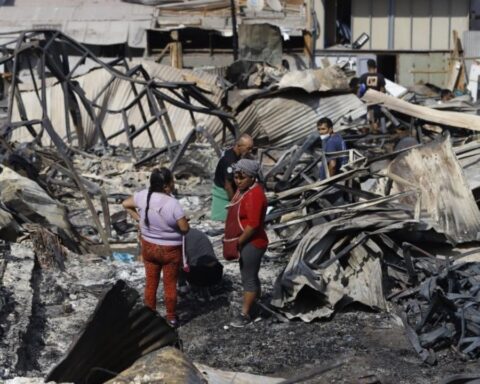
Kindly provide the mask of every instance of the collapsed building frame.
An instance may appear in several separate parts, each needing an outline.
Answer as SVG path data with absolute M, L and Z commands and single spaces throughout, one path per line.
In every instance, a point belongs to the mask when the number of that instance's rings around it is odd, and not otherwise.
M 7 69 L 2 77 L 9 83 L 7 116 L 1 127 L 0 134 L 0 143 L 8 153 L 13 153 L 13 148 L 9 141 L 13 131 L 22 127 L 27 129 L 34 143 L 41 145 L 42 136 L 46 133 L 57 150 L 64 164 L 52 162 L 51 166 L 58 172 L 71 179 L 80 190 L 87 203 L 96 227 L 104 245 L 109 253 L 110 222 L 107 198 L 97 185 L 79 176 L 70 158 L 76 147 L 84 150 L 90 149 L 99 142 L 103 148 L 108 148 L 110 141 L 123 134 L 136 166 L 147 163 L 163 153 L 167 153 L 174 167 L 196 133 L 203 134 L 219 153 L 215 140 L 205 128 L 197 121 L 194 113 L 216 116 L 223 124 L 222 140 L 226 139 L 227 129 L 235 138 L 238 133 L 238 127 L 233 117 L 219 108 L 193 82 L 162 82 L 150 77 L 147 71 L 140 64 L 130 68 L 126 59 L 122 57 L 108 63 L 103 62 L 84 46 L 57 30 L 46 29 L 19 32 L 19 36 L 0 46 L 1 54 L 0 63 Z M 79 69 L 87 59 L 92 60 L 94 64 L 108 72 L 110 79 L 93 99 L 89 99 L 84 90 L 74 78 L 79 75 Z M 65 123 L 66 137 L 62 138 L 53 124 L 47 108 L 47 79 L 49 75 L 62 87 L 65 112 Z M 29 72 L 35 94 L 41 106 L 42 114 L 41 119 L 28 118 L 28 112 L 22 97 L 19 74 L 23 66 Z M 115 80 L 126 81 L 131 88 L 134 98 L 120 108 L 112 109 L 104 102 L 100 104 L 99 100 L 101 96 L 113 91 L 111 85 Z M 166 103 L 188 111 L 194 128 L 181 144 L 177 139 L 174 126 L 166 108 Z M 106 115 L 122 115 L 122 126 L 115 132 L 107 136 L 103 128 Z M 141 158 L 135 148 L 135 139 L 144 132 L 148 134 L 152 150 Z M 89 195 L 101 195 L 105 228 L 103 228 Z M 129 122 L 129 111 L 136 106 L 140 112 L 143 124 L 137 128 Z M 94 127 L 94 134 L 87 137 L 81 114 L 81 108 L 85 109 Z M 156 125 L 161 131 L 165 145 L 157 149 L 152 133 Z M 72 68 L 69 59 L 72 55 L 80 58 Z M 14 108 L 18 109 L 19 120 L 14 118 Z

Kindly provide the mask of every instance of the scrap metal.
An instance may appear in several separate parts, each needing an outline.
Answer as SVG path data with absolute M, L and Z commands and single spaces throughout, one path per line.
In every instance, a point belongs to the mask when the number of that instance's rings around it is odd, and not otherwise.
M 105 382 L 130 366 L 140 357 L 166 346 L 175 346 L 178 342 L 178 336 L 174 329 L 156 312 L 144 306 L 137 291 L 120 280 L 110 289 L 102 297 L 88 323 L 71 346 L 64 358 L 55 366 L 47 376 L 46 381 L 82 383 L 88 382 L 92 384 Z
M 70 146 L 77 145 L 84 150 L 90 148 L 98 142 L 106 149 L 110 140 L 119 135 L 123 135 L 137 164 L 142 164 L 167 151 L 173 161 L 178 143 L 173 125 L 166 109 L 166 103 L 197 113 L 218 117 L 234 137 L 237 133 L 236 124 L 230 115 L 220 110 L 192 83 L 173 83 L 161 82 L 151 78 L 147 71 L 140 65 L 130 68 L 126 60 L 120 58 L 109 64 L 103 62 L 84 46 L 60 32 L 53 30 L 23 31 L 17 38 L 1 46 L 3 56 L 0 61 L 11 73 L 6 121 L 1 128 L 2 143 L 7 153 L 12 153 L 13 149 L 9 142 L 12 132 L 22 127 L 26 128 L 36 144 L 41 145 L 42 136 L 47 134 L 56 148 L 63 164 L 54 164 L 57 171 L 69 177 L 82 193 L 105 248 L 109 252 L 108 236 L 110 228 L 108 221 L 102 226 L 90 197 L 92 189 L 78 174 L 70 158 Z M 92 61 L 104 70 L 110 75 L 110 79 L 94 98 L 89 99 L 86 92 L 75 79 L 78 68 L 87 59 Z M 63 92 L 64 109 L 66 138 L 59 136 L 59 127 L 54 126 L 47 105 L 47 71 L 60 84 Z M 22 99 L 20 73 L 23 64 L 28 69 L 37 101 L 41 106 L 41 116 L 31 118 Z M 128 82 L 134 95 L 123 105 L 113 108 L 102 102 L 113 90 L 113 85 L 119 81 Z M 134 143 L 135 139 L 143 132 L 147 132 L 154 150 L 142 158 L 138 157 Z M 120 115 L 123 122 L 117 131 L 107 136 L 103 124 L 107 115 Z M 129 121 L 129 114 L 133 108 L 137 108 L 143 119 L 143 124 L 139 127 L 132 126 Z M 159 129 L 164 137 L 165 146 L 156 149 L 151 133 L 151 129 Z M 92 122 L 95 129 L 93 139 L 87 139 L 83 112 L 86 112 L 87 120 Z M 82 58 L 71 68 L 68 54 L 72 52 Z M 108 206 L 103 195 L 104 214 L 108 216 Z M 36 75 L 32 69 L 36 63 L 38 69 Z M 14 118 L 14 108 L 18 111 L 18 119 Z M 120 71 L 116 65 L 123 66 L 124 72 Z

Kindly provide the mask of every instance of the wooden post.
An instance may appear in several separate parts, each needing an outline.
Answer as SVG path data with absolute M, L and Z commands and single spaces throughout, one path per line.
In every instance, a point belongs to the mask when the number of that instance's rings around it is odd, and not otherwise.
M 306 6 L 306 28 L 303 34 L 304 40 L 304 55 L 309 58 L 310 64 L 310 68 L 314 68 L 314 60 L 315 60 L 313 51 L 314 43 L 312 34 L 313 24 L 312 9 L 313 5 L 312 0 L 308 0 L 305 2 Z
M 174 41 L 173 42 L 169 44 L 170 48 L 171 66 L 175 68 L 179 68 L 179 69 L 183 68 L 183 64 L 182 45 L 180 41 L 179 40 L 179 35 L 178 31 L 171 31 L 171 36 Z
M 452 33 L 453 37 L 453 49 L 451 53 L 451 59 L 449 65 L 449 72 L 447 84 L 447 88 L 453 91 L 456 89 L 463 91 L 465 90 L 465 86 L 467 82 L 467 78 L 464 55 L 462 44 L 457 31 L 454 29 Z

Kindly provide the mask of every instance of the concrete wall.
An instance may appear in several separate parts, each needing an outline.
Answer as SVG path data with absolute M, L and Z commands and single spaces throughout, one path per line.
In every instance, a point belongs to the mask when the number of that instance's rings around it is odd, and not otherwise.
M 452 42 L 452 31 L 456 30 L 461 37 L 463 32 L 469 29 L 470 0 L 352 0 L 352 35 L 354 40 L 364 32 L 370 35 L 370 41 L 362 48 L 372 50 L 415 50 L 419 51 L 434 50 L 450 50 Z

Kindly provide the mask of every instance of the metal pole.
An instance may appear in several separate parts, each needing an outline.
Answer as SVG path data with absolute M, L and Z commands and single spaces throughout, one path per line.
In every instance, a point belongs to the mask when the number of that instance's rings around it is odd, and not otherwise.
M 231 15 L 232 21 L 232 31 L 233 35 L 232 36 L 233 40 L 232 41 L 233 55 L 234 61 L 238 61 L 238 41 L 237 26 L 236 13 L 235 0 L 230 0 Z

